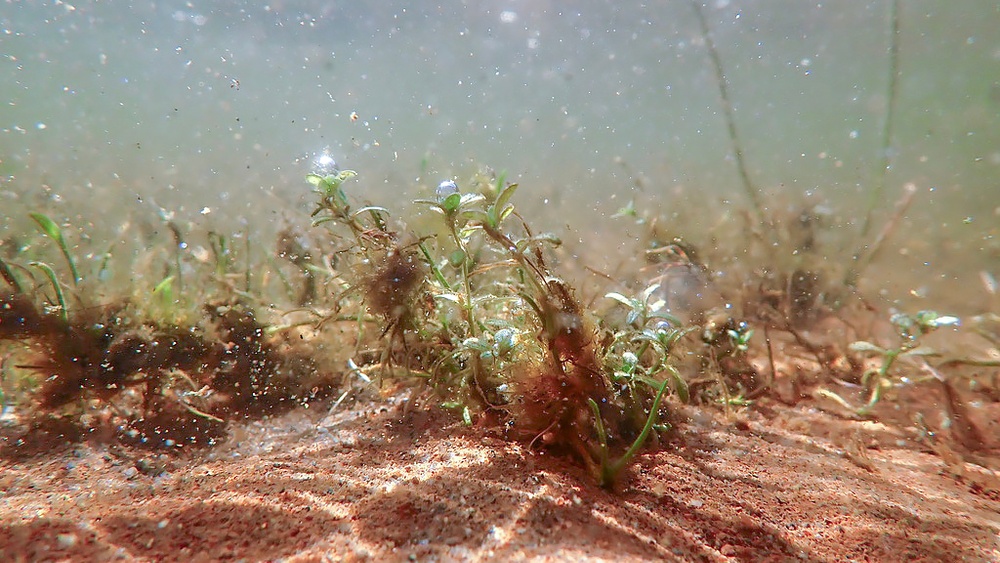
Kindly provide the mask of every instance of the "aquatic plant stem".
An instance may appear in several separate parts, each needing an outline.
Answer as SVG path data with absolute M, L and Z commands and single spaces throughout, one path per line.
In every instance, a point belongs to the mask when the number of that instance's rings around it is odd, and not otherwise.
M 31 261 L 29 265 L 40 269 L 46 276 L 54 289 L 59 310 L 60 319 L 66 324 L 69 322 L 68 309 L 62 288 L 53 269 L 46 263 L 35 261 Z
M 645 443 L 656 422 L 660 405 L 666 390 L 669 385 L 669 380 L 665 380 L 658 386 L 658 391 L 653 401 L 644 427 L 626 452 L 615 462 L 610 462 L 608 455 L 607 435 L 598 405 L 591 397 L 587 401 L 595 418 L 595 427 L 601 448 L 601 465 L 599 479 L 599 485 L 603 487 L 610 487 L 616 482 L 619 475 L 629 464 Z
M 18 280 L 4 260 L 0 257 L 0 277 L 2 277 L 13 290 L 15 294 L 19 294 L 23 292 L 23 290 Z
M 181 263 L 182 259 L 181 253 L 185 246 L 184 238 L 179 226 L 174 221 L 167 221 L 166 224 L 173 235 L 174 239 L 174 254 L 176 275 L 178 291 L 183 292 L 184 288 Z M 217 271 L 217 276 L 221 279 L 224 274 Z M 218 254 L 216 254 L 217 263 L 218 265 Z M 213 244 L 213 251 L 215 250 Z M 212 232 L 210 235 L 210 241 Z
M 899 57 L 898 39 L 900 32 L 898 13 L 898 0 L 892 0 L 890 6 L 889 23 L 890 27 L 889 40 L 889 71 L 887 87 L 887 109 L 883 125 L 880 160 L 873 188 L 870 193 L 865 219 L 861 231 L 861 238 L 866 237 L 872 228 L 872 222 L 875 209 L 881 202 L 884 196 L 887 175 L 890 164 L 890 146 L 892 138 L 895 109 L 897 104 Z
M 892 234 L 910 206 L 917 191 L 916 184 L 909 183 L 904 186 L 903 194 L 897 202 L 894 212 L 866 253 L 864 245 L 854 253 L 854 265 L 849 268 L 843 283 L 848 287 L 856 287 L 859 277 L 875 259 L 879 254 L 885 242 Z
M 447 291 L 452 291 L 452 288 L 435 262 L 424 242 L 418 242 L 418 246 L 424 256 L 429 267 L 439 284 Z
M 758 222 L 763 224 L 765 220 L 764 208 L 759 192 L 750 178 L 745 162 L 742 142 L 740 140 L 735 123 L 732 104 L 728 91 L 728 83 L 723 69 L 721 60 L 711 35 L 700 4 L 697 0 L 692 0 L 692 6 L 697 16 L 706 46 L 715 71 L 725 120 L 735 157 L 739 175 L 745 192 L 753 207 Z

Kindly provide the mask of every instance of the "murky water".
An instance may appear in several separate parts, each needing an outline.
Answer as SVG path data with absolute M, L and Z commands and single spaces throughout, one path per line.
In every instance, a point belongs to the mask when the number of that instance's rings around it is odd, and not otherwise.
M 752 553 L 816 556 L 868 552 L 888 513 L 919 499 L 889 495 L 894 490 L 930 491 L 948 503 L 908 510 L 892 537 L 929 536 L 907 552 L 976 551 L 996 529 L 954 508 L 956 501 L 979 511 L 996 494 L 995 464 L 1000 323 L 1000 3 L 983 0 L 471 0 L 437 3 L 378 1 L 0 1 L 0 460 L 11 468 L 9 514 L 0 529 L 27 553 L 170 553 L 211 522 L 188 501 L 217 491 L 208 476 L 283 496 L 261 513 L 278 535 L 304 505 L 355 507 L 288 542 L 335 550 L 343 536 L 397 555 L 411 548 L 547 545 L 520 531 L 555 515 L 612 544 L 657 537 L 673 556 Z M 573 456 L 606 486 L 627 474 L 640 445 L 667 446 L 618 490 L 644 507 L 670 500 L 665 475 L 689 496 L 665 507 L 710 510 L 677 529 L 593 525 L 607 495 L 589 496 L 574 470 L 553 494 L 574 503 L 548 508 L 489 473 L 564 471 L 565 461 L 526 453 L 544 447 Z M 711 489 L 723 481 L 733 507 L 757 506 L 776 531 L 836 520 L 791 502 L 779 487 L 771 499 L 732 488 L 726 463 L 752 458 L 740 471 L 787 477 L 872 485 L 868 514 L 844 490 L 802 499 L 848 515 L 829 546 L 745 525 L 745 516 L 715 511 Z M 413 514 L 437 526 L 442 494 L 484 481 L 477 518 L 460 535 L 364 534 L 385 523 L 364 513 Z M 469 237 L 439 183 L 452 179 L 463 191 L 493 172 L 521 185 L 512 201 L 519 211 L 493 230 L 497 212 L 477 200 Z M 481 469 L 448 455 L 441 474 L 420 474 L 420 464 L 455 446 L 445 416 L 489 433 Z M 115 489 L 133 493 L 146 483 L 199 485 L 133 509 L 118 511 Z M 351 222 L 333 177 L 312 178 L 328 202 L 317 211 L 307 172 L 338 167 L 359 172 L 344 187 L 362 220 Z M 254 528 L 250 499 L 218 504 L 223 539 Z M 338 487 L 287 488 L 324 462 L 319 447 L 336 456 Z M 689 441 L 714 449 L 708 464 L 669 451 Z M 485 530 L 504 495 L 518 502 L 500 512 L 507 540 Z M 296 440 L 311 465 L 293 468 Z M 394 494 L 400 474 L 419 489 Z M 492 439 L 502 434 L 523 444 L 511 450 Z M 550 252 L 548 230 L 566 243 Z M 193 453 L 229 439 L 222 451 Z
M 465 178 L 482 163 L 519 180 L 529 216 L 557 230 L 567 224 L 592 237 L 589 221 L 609 218 L 630 200 L 697 211 L 685 225 L 713 224 L 724 211 L 746 206 L 716 75 L 695 9 L 690 2 L 531 2 L 507 0 L 429 5 L 400 2 L 9 2 L 0 6 L 0 239 L 31 228 L 25 213 L 41 207 L 78 228 L 79 236 L 114 237 L 114 221 L 135 209 L 161 208 L 181 219 L 268 234 L 302 210 L 309 194 L 302 178 L 325 149 L 342 166 L 362 172 L 355 188 L 377 203 L 404 202 L 446 177 Z M 721 61 L 750 178 L 764 192 L 766 208 L 815 203 L 832 210 L 829 224 L 844 247 L 863 244 L 858 235 L 872 190 L 879 184 L 890 89 L 891 1 L 799 3 L 719 0 L 701 6 Z M 1000 275 L 1000 33 L 1000 8 L 990 2 L 906 1 L 898 7 L 898 76 L 884 197 L 875 216 L 879 226 L 906 183 L 915 183 L 919 193 L 876 271 L 895 295 L 911 293 L 954 307 L 981 310 L 986 298 L 981 274 Z M 721 199 L 720 208 L 706 205 L 706 196 Z

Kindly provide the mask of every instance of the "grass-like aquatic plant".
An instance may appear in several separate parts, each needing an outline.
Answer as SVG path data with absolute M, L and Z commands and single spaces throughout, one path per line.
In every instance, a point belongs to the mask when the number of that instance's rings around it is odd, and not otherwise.
M 634 440 L 628 449 L 619 459 L 612 461 L 609 453 L 607 433 L 604 427 L 600 408 L 593 399 L 588 398 L 588 404 L 591 408 L 593 414 L 600 447 L 599 459 L 600 463 L 598 482 L 603 487 L 613 486 L 618 480 L 620 475 L 644 445 L 655 425 L 663 396 L 669 385 L 669 381 L 664 380 L 659 387 L 649 411 L 646 422 L 638 436 Z
M 58 280 L 57 276 L 51 266 L 43 262 L 33 261 L 28 264 L 38 269 L 43 272 L 53 289 L 55 295 L 57 308 L 60 317 L 64 322 L 68 322 L 69 317 L 69 313 L 65 297 L 61 285 Z
M 15 293 L 19 294 L 23 292 L 23 287 L 15 274 L 6 261 L 0 258 L 0 275 Z
M 29 214 L 38 227 L 40 231 L 56 243 L 69 267 L 74 285 L 78 284 L 81 280 L 77 270 L 77 266 L 70 252 L 66 241 L 58 224 L 42 213 L 33 212 Z

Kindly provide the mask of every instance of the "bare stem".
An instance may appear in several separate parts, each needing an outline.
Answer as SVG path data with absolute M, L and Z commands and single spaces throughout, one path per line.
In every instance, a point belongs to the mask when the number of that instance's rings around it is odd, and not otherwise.
M 735 123 L 732 104 L 728 92 L 728 83 L 723 69 L 721 60 L 711 35 L 699 2 L 692 0 L 692 5 L 697 16 L 710 58 L 713 64 L 717 80 L 726 124 L 734 152 L 739 175 L 746 194 L 752 205 L 758 221 L 763 224 L 765 219 L 764 209 L 758 189 L 752 184 L 745 162 L 742 143 L 739 138 Z
M 909 183 L 904 186 L 903 194 L 897 202 L 894 212 L 866 253 L 864 246 L 855 253 L 855 265 L 847 272 L 844 282 L 848 287 L 856 287 L 859 277 L 875 259 L 883 248 L 885 242 L 892 234 L 910 206 L 917 191 L 916 184 Z
M 883 124 L 881 150 L 879 165 L 874 185 L 871 191 L 865 218 L 861 232 L 861 239 L 865 238 L 871 230 L 874 210 L 881 202 L 884 196 L 887 173 L 890 165 L 890 144 L 892 139 L 894 116 L 897 99 L 899 66 L 899 58 L 898 39 L 900 31 L 898 13 L 898 0 L 892 0 L 890 6 L 890 15 L 889 73 L 887 88 L 887 110 Z

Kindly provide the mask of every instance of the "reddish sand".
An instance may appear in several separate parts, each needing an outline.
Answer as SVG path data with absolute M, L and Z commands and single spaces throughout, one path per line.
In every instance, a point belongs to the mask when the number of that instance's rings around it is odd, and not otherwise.
M 643 454 L 616 491 L 603 490 L 571 459 L 505 440 L 494 431 L 464 427 L 451 416 L 428 407 L 406 408 L 404 398 L 382 405 L 341 406 L 331 413 L 306 410 L 236 428 L 227 443 L 210 451 L 172 458 L 116 446 L 90 445 L 0 466 L 0 560 L 296 561 L 375 560 L 461 561 L 473 560 L 914 561 L 1000 561 L 1000 489 L 996 475 L 977 464 L 946 462 L 920 445 L 915 434 L 874 423 L 845 420 L 804 407 L 789 407 L 764 400 L 727 423 L 722 413 L 686 407 L 673 438 L 660 451 Z

